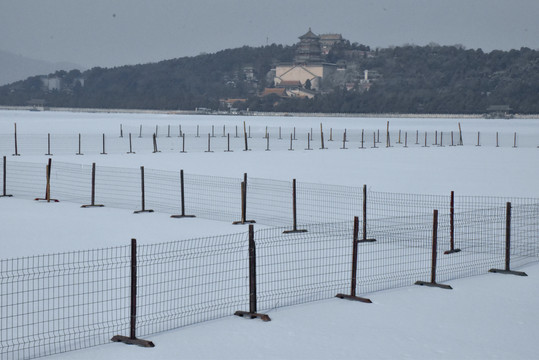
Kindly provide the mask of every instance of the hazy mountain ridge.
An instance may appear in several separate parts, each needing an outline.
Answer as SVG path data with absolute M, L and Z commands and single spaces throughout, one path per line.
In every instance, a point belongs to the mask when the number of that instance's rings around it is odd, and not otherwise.
M 31 76 L 40 75 L 46 75 L 61 70 L 82 69 L 82 66 L 67 62 L 60 62 L 56 63 L 45 61 L 28 58 L 21 55 L 17 55 L 6 51 L 0 50 L 0 85 L 3 85 L 26 79 Z

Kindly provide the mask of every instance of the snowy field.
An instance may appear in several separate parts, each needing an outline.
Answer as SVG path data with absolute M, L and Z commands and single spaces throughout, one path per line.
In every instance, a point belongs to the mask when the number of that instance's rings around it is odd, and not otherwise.
M 10 162 L 47 163 L 47 133 L 51 134 L 51 150 L 53 161 L 118 167 L 175 170 L 183 169 L 188 173 L 239 178 L 247 171 L 250 177 L 357 186 L 365 184 L 375 191 L 446 195 L 452 190 L 461 195 L 539 197 L 539 166 L 539 120 L 425 119 L 300 118 L 290 117 L 243 117 L 0 111 L 0 155 L 5 155 Z M 508 358 L 531 359 L 537 357 L 539 346 L 534 338 L 539 320 L 536 300 L 539 295 L 539 264 L 520 269 L 530 275 L 526 278 L 491 274 L 448 282 L 455 290 L 413 287 L 361 295 L 371 298 L 374 304 L 363 304 L 334 299 L 269 311 L 272 322 L 251 321 L 230 317 L 185 327 L 150 337 L 157 347 L 149 349 L 113 344 L 52 356 L 58 359 L 162 359 L 177 358 L 200 359 L 262 359 L 445 358 Z M 109 208 L 80 209 L 80 205 L 63 202 L 52 204 L 2 197 L 0 204 L 2 219 L 2 259 L 60 252 L 125 245 L 134 237 L 141 245 L 245 231 L 228 223 L 198 219 L 173 220 L 161 213 L 132 215 L 132 211 Z M 19 156 L 12 156 L 14 122 L 17 126 Z M 244 151 L 243 121 L 251 132 L 248 147 L 252 151 Z M 464 146 L 451 146 L 451 131 L 457 144 L 460 121 Z M 153 153 L 152 135 L 157 125 L 159 153 Z M 228 139 L 223 136 L 223 126 L 231 135 L 231 152 L 226 152 Z M 102 155 L 102 134 L 107 135 L 107 155 Z M 386 147 L 387 120 L 390 124 L 391 147 Z M 326 151 L 321 149 L 320 122 L 323 126 Z M 129 154 L 128 133 L 133 134 L 133 154 Z M 294 151 L 290 151 L 290 135 L 295 129 L 297 140 L 293 141 Z M 180 126 L 185 135 L 185 153 L 181 153 L 183 138 L 179 137 Z M 82 138 L 82 155 L 77 155 L 79 132 Z M 380 131 L 380 141 L 373 148 L 373 135 Z M 270 135 L 271 151 L 267 151 L 266 126 Z M 214 137 L 210 137 L 211 152 L 206 152 L 213 125 Z M 345 128 L 347 136 L 346 149 L 342 149 Z M 360 149 L 362 129 L 365 149 Z M 313 141 L 306 142 L 312 128 Z M 235 138 L 236 126 L 241 134 Z M 428 147 L 424 147 L 426 131 Z M 401 144 L 397 143 L 401 130 Z

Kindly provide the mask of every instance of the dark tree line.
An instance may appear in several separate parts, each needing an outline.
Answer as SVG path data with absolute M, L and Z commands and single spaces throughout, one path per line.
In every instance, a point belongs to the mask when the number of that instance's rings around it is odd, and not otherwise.
M 317 95 L 312 99 L 281 98 L 275 95 L 264 97 L 258 95 L 266 87 L 272 87 L 271 79 L 267 79 L 266 74 L 276 63 L 293 61 L 295 46 L 272 45 L 257 48 L 246 47 L 224 50 L 216 53 L 168 60 L 155 63 L 106 69 L 97 67 L 82 73 L 76 70 L 68 72 L 62 71 L 49 75 L 62 79 L 62 90 L 46 91 L 39 76 L 0 87 L 0 105 L 25 105 L 31 99 L 45 99 L 49 106 L 74 107 L 160 109 L 193 109 L 199 107 L 218 109 L 220 98 L 248 98 L 246 102 L 237 105 L 255 111 L 379 113 L 483 113 L 489 105 L 508 105 L 518 113 L 539 113 L 539 52 L 526 48 L 518 50 L 484 52 L 480 50 L 467 50 L 460 46 L 404 46 L 377 50 L 365 56 L 344 60 L 356 62 L 361 67 L 379 75 L 368 91 L 346 91 L 343 86 L 326 93 Z M 345 43 L 330 53 L 328 57 L 334 62 L 356 50 L 368 52 L 369 48 L 363 45 Z M 254 78 L 247 76 L 246 67 L 253 74 Z M 84 79 L 83 84 L 76 79 Z

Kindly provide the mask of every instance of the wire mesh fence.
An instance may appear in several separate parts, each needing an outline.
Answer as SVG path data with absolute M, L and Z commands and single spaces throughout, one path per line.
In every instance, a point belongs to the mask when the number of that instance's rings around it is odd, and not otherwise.
M 115 332 L 128 328 L 129 319 L 119 315 L 129 308 L 128 288 L 129 284 L 129 255 L 127 247 L 111 248 L 4 260 L 0 260 L 0 336 L 1 340 L 0 355 L 1 359 L 28 359 L 106 343 Z
M 291 182 L 260 179 L 247 179 L 247 195 L 242 194 L 241 179 L 185 175 L 185 212 L 213 220 L 236 221 L 242 217 L 242 199 L 246 199 L 248 215 L 259 223 L 280 226 L 253 232 L 257 248 L 256 277 L 258 284 L 256 300 L 261 311 L 333 297 L 338 293 L 346 293 L 352 285 L 354 226 L 350 219 L 366 210 L 367 228 L 370 242 L 357 243 L 357 274 L 355 285 L 361 294 L 411 285 L 419 280 L 427 282 L 432 273 L 433 253 L 437 256 L 436 277 L 441 282 L 484 273 L 508 264 L 508 215 L 505 198 L 475 197 L 454 197 L 453 207 L 450 196 L 382 193 L 351 187 L 299 183 L 295 193 Z M 106 249 L 13 259 L 0 260 L 0 355 L 6 359 L 32 358 L 107 343 L 113 335 L 129 333 L 130 290 L 129 247 Z M 247 232 L 236 234 L 142 246 L 138 247 L 137 335 L 143 336 L 229 315 L 249 306 L 251 278 Z M 95 171 L 95 202 L 108 206 L 136 210 L 144 206 L 141 202 L 145 196 L 146 208 L 177 215 L 181 207 L 182 178 L 178 172 L 151 170 L 99 167 Z M 518 198 L 511 199 L 513 206 L 509 217 L 510 259 L 513 266 L 521 266 L 539 259 L 539 200 Z M 54 162 L 48 179 L 51 197 L 87 205 L 92 200 L 92 166 Z M 5 174 L 7 192 L 21 198 L 34 198 L 46 192 L 47 165 L 8 161 Z M 301 231 L 291 233 L 294 193 Z M 437 242 L 433 252 L 433 208 L 440 212 L 436 228 Z
M 515 206 L 539 204 L 539 199 L 474 196 L 461 196 L 441 195 L 406 194 L 369 191 L 356 187 L 297 182 L 297 191 L 293 191 L 292 182 L 254 178 L 244 176 L 247 181 L 246 194 L 246 205 L 247 217 L 265 225 L 276 226 L 290 226 L 294 221 L 299 224 L 310 224 L 345 221 L 359 214 L 365 214 L 370 232 L 372 223 L 378 219 L 384 219 L 426 215 L 433 209 L 438 209 L 441 215 L 495 207 L 510 202 Z M 142 197 L 148 209 L 176 215 L 182 207 L 182 186 L 180 172 L 148 169 L 137 169 L 99 166 L 95 166 L 95 177 L 92 181 L 92 166 L 60 162 L 53 162 L 50 174 L 50 197 L 87 205 L 92 198 L 92 183 L 94 183 L 95 202 L 106 206 L 134 210 L 142 208 Z M 185 211 L 198 217 L 221 221 L 238 221 L 242 215 L 242 179 L 189 174 L 184 174 L 183 194 Z M 6 170 L 5 191 L 17 197 L 31 199 L 42 196 L 47 188 L 47 164 L 42 164 L 3 160 L 7 163 Z M 449 217 L 441 217 L 441 225 L 449 221 Z M 0 179 L 3 175 L 3 166 L 0 166 Z
M 105 343 L 115 334 L 128 333 L 130 300 L 129 246 L 115 248 L 0 260 L 0 295 L 1 329 L 0 352 L 5 359 L 33 358 Z M 142 246 L 138 247 L 137 324 L 137 334 L 143 336 L 229 315 L 239 309 L 246 308 L 250 297 L 250 275 L 248 261 L 247 233 L 227 235 Z M 257 307 L 265 312 L 280 307 L 329 298 L 340 292 L 346 292 L 351 284 L 353 224 L 349 222 L 305 225 L 305 232 L 287 233 L 283 227 L 258 230 L 254 234 L 257 250 Z M 375 222 L 371 234 L 376 241 L 359 244 L 356 285 L 363 294 L 410 285 L 419 280 L 427 280 L 431 272 L 433 228 L 432 217 L 422 215 Z M 438 259 L 437 271 L 439 282 L 484 273 L 490 268 L 503 266 L 505 252 L 506 214 L 503 207 L 499 207 L 457 214 L 455 222 L 461 252 L 445 255 L 449 240 L 444 225 L 437 227 L 438 245 L 435 249 Z M 520 265 L 538 260 L 537 244 L 539 205 L 516 207 L 512 211 L 514 221 L 511 226 L 513 259 Z

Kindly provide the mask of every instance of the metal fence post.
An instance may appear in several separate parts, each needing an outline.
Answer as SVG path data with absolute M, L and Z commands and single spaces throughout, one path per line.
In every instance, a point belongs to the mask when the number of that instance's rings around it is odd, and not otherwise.
M 223 151 L 226 152 L 232 152 L 234 151 L 230 149 L 230 133 L 227 133 L 227 149 Z
M 244 120 L 243 124 L 244 128 L 244 137 L 245 147 L 244 151 L 249 151 L 250 149 L 248 147 L 248 137 L 246 129 L 246 124 Z
M 377 240 L 373 238 L 369 239 L 367 237 L 367 185 L 363 185 L 363 217 L 362 221 L 363 233 L 362 239 L 358 241 L 361 242 L 374 242 Z
M 511 241 L 511 203 L 507 201 L 506 208 L 506 220 L 505 243 L 505 269 L 496 269 L 494 268 L 489 270 L 489 272 L 506 274 L 510 274 L 520 276 L 527 276 L 526 272 L 514 271 L 510 270 L 510 261 L 511 253 L 510 255 Z
M 7 165 L 6 156 L 3 156 L 3 191 L 1 196 L 0 194 L 0 197 L 12 197 L 12 195 L 8 195 L 6 192 L 7 180 Z
M 76 155 L 83 155 L 83 153 L 81 151 L 81 135 L 79 132 L 78 137 L 78 153 L 77 151 Z
M 137 250 L 136 239 L 131 239 L 131 261 L 130 268 L 131 272 L 130 295 L 130 335 L 129 337 L 118 335 L 113 336 L 110 341 L 117 342 L 121 342 L 126 344 L 137 345 L 144 347 L 155 347 L 154 343 L 151 341 L 136 338 L 136 311 L 137 289 Z
M 126 153 L 129 154 L 133 154 L 136 153 L 132 151 L 132 135 L 133 134 L 129 133 L 129 152 Z
M 185 212 L 185 206 L 184 179 L 184 175 L 183 170 L 184 169 L 180 170 L 180 180 L 181 200 L 181 214 L 179 215 L 172 215 L 169 217 L 174 218 L 180 218 L 189 217 L 191 218 L 196 216 L 194 215 L 186 215 Z
M 154 148 L 153 153 L 157 153 L 161 151 L 158 150 L 157 141 L 157 135 L 155 132 L 153 135 L 153 146 Z
M 461 250 L 457 248 L 458 249 L 455 249 L 454 242 L 454 191 L 451 191 L 450 200 L 450 250 L 445 251 L 444 254 L 448 254 L 460 252 Z
M 105 155 L 107 154 L 105 150 L 105 135 L 103 132 L 102 137 L 102 153 L 100 154 Z
M 44 155 L 48 156 L 52 156 L 54 154 L 51 154 L 51 146 L 50 133 L 48 133 L 48 139 L 47 144 L 48 142 L 47 149 L 48 150 L 47 153 Z
M 52 165 L 52 160 L 50 157 L 46 166 L 46 186 L 45 197 L 43 198 L 35 198 L 36 201 L 59 202 L 59 200 L 55 199 L 51 199 L 50 190 L 51 173 Z
M 297 213 L 296 192 L 296 179 L 293 179 L 292 185 L 293 215 L 293 230 L 287 230 L 282 232 L 286 234 L 290 233 L 294 233 L 307 232 L 307 230 L 305 229 L 297 229 Z
M 95 180 L 96 168 L 96 164 L 94 163 L 92 163 L 92 170 L 91 189 L 91 204 L 87 205 L 83 205 L 81 206 L 82 208 L 95 207 L 104 207 L 104 205 L 100 204 L 95 204 Z
M 145 209 L 145 183 L 144 178 L 145 180 L 144 171 L 144 166 L 140 166 L 141 174 L 141 209 L 142 210 L 134 211 L 135 215 L 137 213 L 148 212 L 152 212 L 155 210 L 148 209 L 150 210 Z
M 353 240 L 352 263 L 351 286 L 350 295 L 340 293 L 335 296 L 339 298 L 358 301 L 366 303 L 371 303 L 373 302 L 369 299 L 356 296 L 357 273 L 358 251 L 358 247 L 359 239 L 358 241 L 359 229 L 359 219 L 356 215 L 354 218 Z
M 241 220 L 239 221 L 234 221 L 232 224 L 236 225 L 241 224 L 252 223 L 256 223 L 256 221 L 254 220 L 245 220 L 247 219 L 246 215 L 247 205 L 247 173 L 244 173 L 244 180 L 241 184 Z
M 431 266 L 431 281 L 429 282 L 422 281 L 418 281 L 414 284 L 419 285 L 433 287 L 437 287 L 445 289 L 452 289 L 452 287 L 448 285 L 436 283 L 436 278 L 437 256 L 437 243 L 438 221 L 438 210 L 434 210 L 433 215 L 433 220 L 432 243 Z
M 326 149 L 324 145 L 324 136 L 322 123 L 320 123 L 320 127 L 321 141 L 321 145 L 320 149 Z
M 270 317 L 266 314 L 257 313 L 257 306 L 256 283 L 256 248 L 254 238 L 254 226 L 249 224 L 249 243 L 248 247 L 249 255 L 249 311 L 236 311 L 234 315 L 242 317 L 246 317 L 251 319 L 258 318 L 264 321 L 271 321 Z
M 186 153 L 185 148 L 185 133 L 183 133 L 182 136 L 182 150 L 179 152 L 183 153 Z
M 14 124 L 14 154 L 11 155 L 16 156 L 20 156 L 20 154 L 18 152 L 17 132 L 17 127 L 15 122 Z

